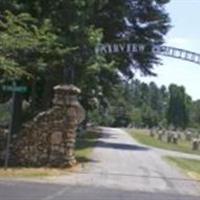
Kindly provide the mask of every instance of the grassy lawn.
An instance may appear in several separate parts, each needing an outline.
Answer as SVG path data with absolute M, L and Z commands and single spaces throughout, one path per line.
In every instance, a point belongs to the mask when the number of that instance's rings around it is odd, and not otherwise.
M 159 148 L 170 150 L 177 151 L 185 153 L 195 154 L 200 155 L 200 150 L 198 151 L 194 151 L 193 152 L 191 143 L 184 140 L 179 140 L 178 144 L 167 143 L 166 141 L 161 141 L 156 138 L 156 135 L 155 137 L 151 137 L 148 130 L 143 130 L 133 129 L 135 130 L 130 130 L 128 131 L 131 135 L 134 138 L 139 142 L 143 144 Z
M 90 157 L 92 150 L 95 146 L 97 144 L 97 140 L 100 136 L 101 133 L 97 132 L 89 132 L 83 135 L 78 137 L 76 143 L 76 155 L 78 162 L 82 163 L 91 161 L 90 160 Z
M 191 177 L 200 181 L 200 161 L 198 160 L 188 159 L 178 158 L 167 156 L 168 157 L 164 157 L 164 159 L 180 168 L 188 175 Z
M 4 168 L 0 168 L 0 178 L 38 178 L 42 179 L 43 178 L 56 176 L 65 175 L 72 171 L 75 171 L 80 170 L 80 164 L 76 166 L 71 168 L 65 168 L 61 169 L 57 168 L 27 168 L 23 167 L 15 168 L 8 168 L 6 171 Z M 87 133 L 77 138 L 76 149 L 76 151 L 75 151 L 78 163 L 81 164 L 88 162 L 91 162 L 90 157 L 92 150 L 96 144 L 97 143 L 97 139 L 100 137 L 100 133 L 91 132 L 87 132 Z

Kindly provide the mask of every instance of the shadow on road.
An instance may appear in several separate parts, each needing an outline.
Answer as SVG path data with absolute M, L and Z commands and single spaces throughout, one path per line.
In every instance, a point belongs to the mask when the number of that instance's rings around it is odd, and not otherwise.
M 128 144 L 120 143 L 113 143 L 109 142 L 99 141 L 96 146 L 99 147 L 106 148 L 110 148 L 124 150 L 130 150 L 141 151 L 145 151 L 149 150 L 148 148 L 137 145 Z
M 84 163 L 82 164 L 87 163 L 96 163 L 99 161 L 92 159 L 82 156 L 77 156 L 76 158 L 79 163 Z

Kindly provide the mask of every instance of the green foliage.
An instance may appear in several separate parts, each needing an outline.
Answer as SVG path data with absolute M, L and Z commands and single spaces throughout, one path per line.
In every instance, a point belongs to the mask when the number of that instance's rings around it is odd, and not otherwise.
M 153 64 L 160 62 L 154 53 L 144 52 L 143 54 L 121 55 L 103 56 L 95 55 L 94 50 L 95 46 L 102 42 L 116 43 L 127 42 L 140 43 L 146 45 L 150 48 L 153 45 L 163 43 L 163 37 L 167 32 L 169 28 L 169 17 L 164 8 L 168 0 L 150 0 L 146 1 L 136 0 L 107 0 L 103 1 L 89 0 L 61 0 L 57 1 L 51 0 L 10 0 L 6 1 L 2 0 L 0 3 L 0 9 L 1 13 L 0 20 L 0 68 L 1 76 L 14 78 L 19 77 L 23 80 L 31 77 L 31 81 L 25 81 L 29 85 L 31 89 L 27 97 L 31 102 L 31 106 L 34 111 L 38 109 L 45 109 L 51 100 L 52 96 L 52 87 L 56 84 L 63 82 L 68 83 L 73 83 L 80 87 L 83 93 L 82 100 L 84 106 L 88 112 L 92 112 L 93 108 L 92 98 L 97 98 L 99 106 L 98 112 L 102 119 L 107 119 L 106 122 L 101 120 L 104 124 L 112 123 L 113 119 L 112 115 L 108 114 L 102 115 L 106 109 L 110 112 L 116 112 L 114 106 L 122 104 L 126 118 L 126 124 L 131 123 L 132 115 L 132 110 L 136 110 L 137 104 L 142 107 L 141 103 L 142 99 L 137 98 L 137 102 L 134 106 L 126 105 L 123 98 L 110 106 L 106 103 L 107 100 L 110 104 L 112 94 L 116 92 L 115 85 L 121 84 L 122 77 L 133 78 L 134 69 L 139 69 L 144 74 L 148 75 L 153 74 Z M 153 101 L 154 105 L 148 105 L 157 110 L 156 105 Z M 128 94 L 126 98 L 130 99 L 133 97 Z M 101 90 L 102 95 L 99 95 L 99 90 Z M 120 114 L 119 119 L 124 115 Z M 141 120 L 142 116 L 136 119 Z M 151 101 L 149 97 L 144 97 Z M 139 94 L 145 96 L 138 91 Z
M 191 101 L 189 96 L 187 95 L 186 95 L 184 87 L 179 87 L 173 84 L 171 86 L 170 84 L 169 91 L 170 95 L 169 104 L 167 112 L 167 116 L 168 124 L 172 124 L 175 128 L 181 127 L 182 128 L 186 128 L 189 123 L 189 109 L 190 103 Z
M 121 116 L 127 116 L 128 118 L 128 124 L 131 124 L 138 127 L 145 127 L 143 126 L 151 127 L 155 126 L 164 125 L 166 108 L 168 100 L 168 95 L 166 90 L 164 86 L 163 86 L 159 88 L 155 83 L 151 82 L 150 84 L 142 83 L 138 80 L 133 80 L 130 82 L 124 84 L 122 81 L 121 85 L 119 84 L 118 88 L 116 87 L 114 101 L 110 104 L 114 104 L 114 107 L 119 110 L 119 105 L 123 105 L 124 111 Z
M 200 180 L 200 162 L 199 160 L 191 159 L 178 158 L 176 157 L 175 157 L 168 156 L 164 158 L 169 161 L 170 162 L 171 162 L 182 169 L 188 174 L 186 175 L 190 175 L 193 178 L 197 180 Z
M 143 83 L 138 80 L 132 80 L 128 82 L 124 81 L 119 82 L 109 89 L 109 95 L 106 96 L 107 104 L 106 111 L 107 109 L 107 115 L 113 118 L 111 125 L 116 126 L 127 126 L 129 125 L 139 127 L 161 127 L 166 128 L 171 125 L 176 128 L 186 128 L 189 126 L 199 128 L 200 123 L 199 119 L 199 115 L 200 111 L 199 100 L 193 103 L 190 97 L 186 93 L 184 87 L 175 85 L 171 85 L 168 90 L 165 86 L 158 87 L 155 83 L 151 82 L 150 84 Z M 104 117 L 102 114 L 100 116 Z
M 84 0 L 80 1 L 76 0 L 71 1 L 65 0 L 54 1 L 50 0 L 45 1 L 37 0 L 24 1 L 20 0 L 12 0 L 8 1 L 2 1 L 1 4 L 2 12 L 8 9 L 15 13 L 29 13 L 29 15 L 34 17 L 27 20 L 28 24 L 37 22 L 35 28 L 40 28 L 41 24 L 45 24 L 45 20 L 49 20 L 52 25 L 53 31 L 59 39 L 60 44 L 69 47 L 77 47 L 76 51 L 66 57 L 68 67 L 73 65 L 73 68 L 77 85 L 82 85 L 82 79 L 86 77 L 91 68 L 87 66 L 92 66 L 99 70 L 102 66 L 95 57 L 92 52 L 86 52 L 89 48 L 94 49 L 95 46 L 102 41 L 107 42 L 127 42 L 142 43 L 148 46 L 151 46 L 155 44 L 161 44 L 163 41 L 163 37 L 169 28 L 169 19 L 168 15 L 164 9 L 164 5 L 169 1 L 158 1 L 154 2 L 153 0 L 146 1 L 120 0 L 115 1 L 111 0 L 105 1 L 98 1 Z M 144 74 L 152 74 L 152 64 L 158 62 L 158 58 L 151 53 L 147 53 L 139 55 L 123 55 L 111 56 L 111 58 L 106 57 L 105 64 L 115 62 L 115 68 L 126 76 L 133 76 L 132 68 L 139 68 Z M 43 54 L 42 58 L 38 59 L 41 67 L 47 66 L 46 60 Z M 45 34 L 46 38 L 50 39 L 50 43 L 52 44 L 51 39 L 55 40 L 55 35 Z M 48 52 L 49 48 L 47 44 L 43 50 Z M 25 36 L 27 36 L 33 33 L 25 31 Z M 61 61 L 60 61 L 59 65 L 67 65 Z M 27 37 L 32 40 L 35 40 L 34 37 Z M 101 76 L 101 73 L 97 73 L 96 76 Z M 47 58 L 51 60 L 51 55 Z M 32 46 L 33 42 L 34 41 L 30 41 Z
M 199 129 L 200 127 L 200 100 L 196 100 L 198 101 L 194 101 L 191 107 L 190 117 L 190 121 L 191 125 L 192 126 Z
M 134 108 L 132 112 L 130 114 L 130 122 L 137 127 L 142 127 L 143 126 L 142 113 L 140 108 Z
M 26 13 L 21 13 L 17 15 L 12 14 L 10 11 L 6 11 L 3 19 L 0 23 L 0 46 L 1 44 L 0 53 L 0 69 L 5 77 L 12 77 L 27 76 L 32 77 L 37 72 L 47 70 L 49 64 L 54 65 L 57 60 L 62 58 L 69 50 L 65 48 L 60 44 L 58 43 L 58 39 L 56 35 L 52 32 L 52 27 L 51 23 L 48 19 L 43 22 L 39 27 L 36 21 L 30 14 Z
M 142 120 L 144 125 L 150 128 L 157 126 L 158 126 L 159 120 L 159 118 L 158 111 L 153 110 L 152 108 L 146 105 L 147 106 L 143 106 L 142 109 Z
M 77 139 L 76 140 L 76 149 L 75 153 L 77 158 L 79 162 L 86 162 L 90 161 L 90 158 L 93 147 L 95 147 L 98 141 L 98 139 L 101 135 L 101 133 L 97 132 L 93 131 L 95 132 L 86 132 L 86 133 L 82 135 L 78 135 Z

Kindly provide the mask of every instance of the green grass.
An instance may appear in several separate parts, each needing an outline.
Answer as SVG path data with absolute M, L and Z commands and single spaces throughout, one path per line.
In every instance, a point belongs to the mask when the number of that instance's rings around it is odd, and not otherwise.
M 164 159 L 180 168 L 188 175 L 195 179 L 200 180 L 200 160 L 187 159 L 179 158 L 178 158 L 167 156 L 168 157 L 164 157 Z
M 165 140 L 161 141 L 156 138 L 156 135 L 155 137 L 151 137 L 148 130 L 143 130 L 133 129 L 135 130 L 130 130 L 128 131 L 131 135 L 134 138 L 139 142 L 143 144 L 159 148 L 170 150 L 177 151 L 185 153 L 195 154 L 200 155 L 200 150 L 198 151 L 194 151 L 192 150 L 192 146 L 190 142 L 183 140 L 179 140 L 177 146 L 176 144 L 168 143 Z
M 76 156 L 78 161 L 81 162 L 89 162 L 90 160 L 90 155 L 93 149 L 97 143 L 97 139 L 100 137 L 100 133 L 96 132 L 87 132 L 88 133 L 84 134 L 83 135 L 78 137 L 76 143 Z

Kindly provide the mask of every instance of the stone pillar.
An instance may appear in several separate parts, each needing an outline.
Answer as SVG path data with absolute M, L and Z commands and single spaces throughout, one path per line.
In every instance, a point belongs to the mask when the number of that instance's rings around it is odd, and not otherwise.
M 83 108 L 80 104 L 77 98 L 78 94 L 80 94 L 80 89 L 79 89 L 73 85 L 59 85 L 54 87 L 55 95 L 53 102 L 55 106 L 61 106 L 64 110 L 65 115 L 64 120 L 64 128 L 63 132 L 64 146 L 64 158 L 65 156 L 64 162 L 64 166 L 73 166 L 75 163 L 76 165 L 75 150 L 76 134 L 76 130 L 79 124 L 84 120 L 85 116 L 85 112 Z

